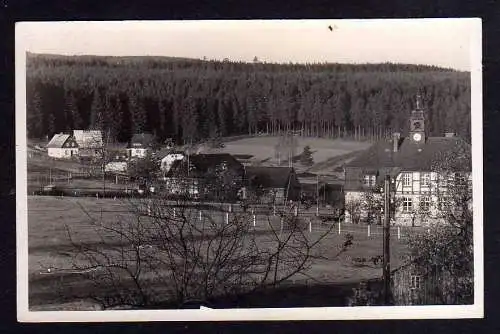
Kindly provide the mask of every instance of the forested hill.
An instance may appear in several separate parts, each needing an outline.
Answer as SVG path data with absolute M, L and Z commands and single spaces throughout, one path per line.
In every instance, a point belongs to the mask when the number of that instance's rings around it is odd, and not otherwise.
M 161 57 L 122 57 L 66 56 L 27 54 L 27 124 L 29 138 L 41 138 L 59 132 L 85 128 L 106 129 L 117 141 L 127 141 L 133 133 L 145 131 L 154 133 L 159 139 L 174 138 L 179 141 L 262 132 L 275 133 L 285 130 L 301 130 L 304 135 L 333 137 L 378 138 L 395 131 L 406 132 L 408 115 L 414 106 L 416 94 L 420 94 L 426 111 L 427 127 L 430 135 L 440 135 L 448 131 L 470 137 L 470 74 L 431 66 L 391 64 L 292 64 L 248 63 Z

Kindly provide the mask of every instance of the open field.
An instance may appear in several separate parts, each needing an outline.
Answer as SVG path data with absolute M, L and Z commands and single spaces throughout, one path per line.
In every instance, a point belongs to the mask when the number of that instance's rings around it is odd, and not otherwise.
M 28 226 L 30 298 L 30 305 L 44 309 L 44 304 L 57 304 L 62 302 L 53 288 L 57 281 L 56 276 L 60 279 L 65 275 L 58 273 L 71 268 L 72 262 L 72 246 L 68 238 L 66 226 L 71 232 L 72 237 L 76 242 L 99 243 L 99 237 L 89 219 L 82 210 L 81 206 L 95 218 L 102 216 L 103 221 L 135 220 L 129 209 L 130 202 L 110 199 L 80 198 L 30 197 L 28 199 Z M 370 264 L 356 264 L 351 259 L 356 257 L 369 258 L 382 255 L 381 227 L 372 227 L 371 236 L 367 236 L 366 226 L 342 225 L 340 233 L 336 227 L 330 233 L 318 246 L 318 251 L 326 258 L 314 260 L 308 274 L 311 278 L 298 277 L 296 282 L 308 280 L 308 284 L 334 284 L 349 283 L 381 277 L 381 267 Z M 393 268 L 397 267 L 406 248 L 404 238 L 398 239 L 393 232 L 391 262 Z M 335 260 L 331 258 L 337 253 L 346 233 L 351 233 L 354 237 L 352 248 Z M 254 232 L 264 236 L 269 230 L 267 216 L 257 214 Z M 329 228 L 311 217 L 311 232 L 306 232 L 313 238 L 325 232 Z M 223 222 L 226 213 L 218 211 L 203 211 L 202 216 L 208 215 Z M 279 218 L 270 216 L 270 224 L 279 224 Z M 192 214 L 194 219 L 198 218 L 198 210 Z M 74 285 L 83 284 L 76 279 Z M 46 273 L 48 268 L 52 268 L 51 274 Z M 46 305 L 47 308 L 54 308 L 54 305 Z
M 330 159 L 337 156 L 341 156 L 356 151 L 367 149 L 371 143 L 369 142 L 352 141 L 339 139 L 334 140 L 321 138 L 311 138 L 297 137 L 298 141 L 297 152 L 298 156 L 306 145 L 310 146 L 313 153 L 314 164 L 319 166 L 316 171 L 332 167 L 332 164 L 325 163 Z M 251 155 L 254 157 L 251 160 L 255 162 L 263 162 L 264 165 L 276 164 L 275 153 L 275 146 L 278 142 L 279 137 L 265 136 L 259 136 L 257 137 L 247 138 L 226 142 L 224 148 L 217 151 L 232 154 L 240 154 Z

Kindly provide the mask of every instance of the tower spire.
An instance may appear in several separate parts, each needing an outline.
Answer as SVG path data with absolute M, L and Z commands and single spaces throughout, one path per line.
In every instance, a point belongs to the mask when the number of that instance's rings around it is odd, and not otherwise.
M 421 107 L 420 106 L 421 100 L 421 96 L 419 93 L 416 97 L 416 108 L 418 111 Z

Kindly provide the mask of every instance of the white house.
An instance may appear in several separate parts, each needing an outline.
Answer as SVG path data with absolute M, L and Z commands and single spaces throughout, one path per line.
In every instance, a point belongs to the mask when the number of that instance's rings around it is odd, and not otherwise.
M 153 135 L 149 133 L 137 133 L 139 134 L 134 134 L 127 148 L 128 156 L 131 158 L 144 158 L 151 152 L 154 139 Z
M 442 221 L 443 208 L 447 205 L 446 201 L 456 187 L 465 184 L 469 186 L 472 181 L 471 172 L 471 155 L 470 144 L 451 133 L 447 133 L 442 137 L 427 137 L 425 131 L 423 110 L 419 108 L 417 103 L 417 109 L 411 112 L 408 137 L 402 138 L 399 133 L 395 133 L 392 139 L 383 140 L 376 143 L 345 166 L 345 196 L 346 220 L 369 220 L 373 217 L 366 208 L 379 210 L 383 207 L 382 202 L 384 177 L 389 174 L 391 187 L 394 223 L 402 225 L 425 225 Z
M 74 138 L 68 134 L 58 133 L 60 134 L 55 134 L 51 140 L 47 145 L 48 156 L 50 157 L 68 159 L 78 155 L 78 149 L 79 151 L 78 145 Z
M 175 161 L 184 159 L 184 152 L 180 151 L 176 151 L 168 153 L 165 157 L 161 158 L 161 163 L 160 168 L 164 173 L 168 173 L 174 162 Z

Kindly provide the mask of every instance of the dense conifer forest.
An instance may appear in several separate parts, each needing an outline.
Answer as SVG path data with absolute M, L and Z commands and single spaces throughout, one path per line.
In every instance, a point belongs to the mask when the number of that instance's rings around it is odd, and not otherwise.
M 217 137 L 261 133 L 275 134 L 291 130 L 310 136 L 337 138 L 341 137 L 377 139 L 396 131 L 405 133 L 410 112 L 415 105 L 416 94 L 420 94 L 425 108 L 429 135 L 441 136 L 445 132 L 454 132 L 470 138 L 470 73 L 429 66 L 396 64 L 336 64 L 326 63 L 304 64 L 276 64 L 259 62 L 257 58 L 251 63 L 160 57 L 113 57 L 38 55 L 28 53 L 27 58 L 27 129 L 29 138 L 50 138 L 54 133 L 89 128 L 106 130 L 115 141 L 126 142 L 135 132 L 152 132 L 161 140 L 172 138 L 179 143 Z

